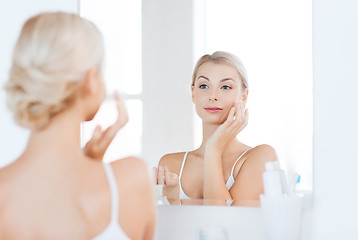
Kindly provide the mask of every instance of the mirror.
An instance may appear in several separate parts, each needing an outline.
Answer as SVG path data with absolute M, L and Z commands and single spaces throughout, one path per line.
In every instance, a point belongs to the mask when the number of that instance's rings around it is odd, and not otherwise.
M 255 146 L 266 143 L 274 147 L 280 160 L 282 167 L 290 174 L 297 171 L 301 177 L 301 182 L 297 186 L 299 190 L 312 190 L 312 36 L 311 1 L 263 0 L 226 0 L 222 1 L 206 0 L 188 0 L 177 2 L 161 0 L 157 1 L 135 0 L 118 2 L 117 1 L 80 1 L 80 11 L 82 15 L 94 21 L 104 33 L 107 52 L 105 77 L 109 95 L 116 89 L 120 90 L 126 99 L 131 121 L 114 141 L 106 156 L 108 160 L 130 154 L 139 155 L 147 161 L 149 166 L 157 166 L 160 157 L 167 153 L 189 151 L 198 147 L 201 142 L 201 123 L 194 110 L 190 91 L 191 75 L 196 61 L 204 54 L 220 50 L 232 52 L 242 60 L 248 72 L 249 93 L 247 106 L 250 110 L 249 124 L 238 137 L 245 144 Z M 111 122 L 112 114 L 110 97 L 102 109 L 102 119 L 96 119 L 97 122 Z M 83 127 L 84 140 L 89 137 L 93 125 L 89 124 Z M 126 135 L 126 142 L 121 140 Z

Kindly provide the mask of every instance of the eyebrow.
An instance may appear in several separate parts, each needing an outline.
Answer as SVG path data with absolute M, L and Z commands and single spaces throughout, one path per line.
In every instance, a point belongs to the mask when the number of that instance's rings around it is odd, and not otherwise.
M 236 82 L 234 79 L 230 78 L 225 78 L 219 81 L 222 82 L 223 82 L 231 80 L 235 82 Z M 198 77 L 198 80 L 200 78 L 204 78 L 205 80 L 210 81 L 210 79 L 206 77 L 201 75 L 201 76 Z
M 201 75 L 201 76 L 198 77 L 198 80 L 200 78 L 204 78 L 205 80 L 210 81 L 209 78 L 206 77 Z
M 236 82 L 234 79 L 230 78 L 225 78 L 221 80 L 220 81 L 220 82 L 229 81 L 230 80 Z

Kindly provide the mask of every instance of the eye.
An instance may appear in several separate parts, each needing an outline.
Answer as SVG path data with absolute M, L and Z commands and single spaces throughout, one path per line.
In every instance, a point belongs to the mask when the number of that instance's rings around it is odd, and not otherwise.
M 208 85 L 204 84 L 202 84 L 198 87 L 201 89 L 207 89 L 208 87 Z
M 221 89 L 228 90 L 232 89 L 232 87 L 227 85 L 225 85 L 221 87 Z

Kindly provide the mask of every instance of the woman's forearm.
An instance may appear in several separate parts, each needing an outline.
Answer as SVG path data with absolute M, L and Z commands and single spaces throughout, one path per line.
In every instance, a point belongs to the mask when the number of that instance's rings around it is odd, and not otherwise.
M 179 185 L 174 185 L 176 186 L 164 186 L 163 189 L 163 196 L 165 196 L 169 199 L 174 200 L 174 199 L 179 200 L 179 195 L 180 197 L 179 190 L 180 192 L 179 187 Z
M 222 166 L 222 160 L 221 153 L 214 151 L 206 151 L 204 158 L 204 188 L 203 193 L 204 199 L 214 199 L 231 200 L 232 198 L 228 190 L 227 190 L 224 178 Z

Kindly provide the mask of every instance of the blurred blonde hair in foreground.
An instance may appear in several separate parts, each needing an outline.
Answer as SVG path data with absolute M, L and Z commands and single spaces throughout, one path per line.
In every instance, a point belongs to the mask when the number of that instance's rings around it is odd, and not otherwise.
M 81 84 L 86 76 L 88 70 L 95 67 L 100 73 L 104 52 L 103 41 L 101 33 L 93 23 L 74 14 L 57 12 L 39 14 L 27 20 L 22 29 L 19 37 L 14 49 L 12 63 L 8 81 L 5 86 L 7 94 L 7 105 L 10 111 L 13 113 L 14 119 L 20 126 L 33 130 L 37 130 L 46 126 L 51 118 L 65 109 L 73 102 L 76 90 Z

